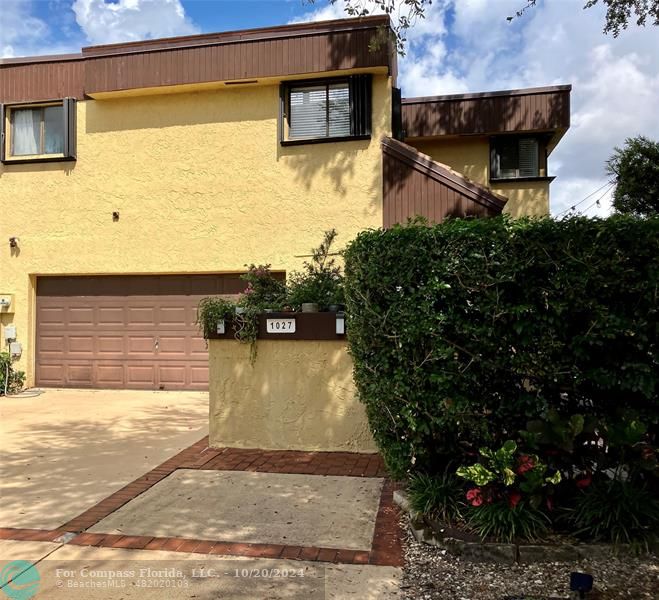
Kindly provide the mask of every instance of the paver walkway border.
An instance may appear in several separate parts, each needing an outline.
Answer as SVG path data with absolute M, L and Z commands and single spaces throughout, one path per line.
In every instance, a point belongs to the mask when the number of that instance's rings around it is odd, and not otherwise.
M 403 565 L 402 534 L 393 495 L 398 486 L 387 478 L 381 457 L 376 454 L 361 454 L 341 452 L 274 451 L 230 448 L 208 449 L 208 437 L 205 437 L 61 526 L 52 530 L 7 528 L 0 528 L 0 539 L 24 541 L 60 541 L 74 545 L 87 546 L 171 551 L 206 554 L 266 558 L 276 558 L 349 564 L 368 564 L 399 567 Z M 116 534 L 86 533 L 88 529 L 171 474 L 178 469 L 237 471 L 384 478 L 371 548 L 369 551 L 274 544 L 240 543 L 217 540 L 120 535 Z

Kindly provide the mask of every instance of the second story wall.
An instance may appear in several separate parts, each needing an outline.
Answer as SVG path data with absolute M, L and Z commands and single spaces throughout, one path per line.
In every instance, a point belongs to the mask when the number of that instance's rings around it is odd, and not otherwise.
M 292 270 L 302 263 L 294 257 L 310 252 L 327 228 L 336 227 L 342 241 L 347 241 L 363 228 L 382 225 L 380 137 L 390 134 L 390 84 L 387 75 L 373 76 L 373 130 L 371 139 L 281 147 L 278 140 L 279 85 L 239 86 L 199 92 L 80 101 L 77 105 L 77 162 L 0 165 L 0 194 L 11 201 L 3 212 L 1 239 L 18 235 L 23 253 L 8 265 L 10 271 L 40 273 L 110 273 L 242 270 L 247 262 L 270 262 L 277 269 Z M 120 213 L 117 223 L 111 218 L 114 211 Z
M 549 180 L 494 182 L 490 181 L 490 141 L 488 137 L 474 136 L 463 136 L 465 137 L 423 140 L 412 140 L 407 142 L 438 162 L 445 164 L 477 183 L 485 186 L 494 192 L 509 199 L 502 211 L 515 217 L 528 216 L 537 216 L 549 214 Z

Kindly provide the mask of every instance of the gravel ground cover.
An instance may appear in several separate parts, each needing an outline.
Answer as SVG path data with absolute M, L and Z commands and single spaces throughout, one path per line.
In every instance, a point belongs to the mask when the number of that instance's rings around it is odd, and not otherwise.
M 604 560 L 586 560 L 570 563 L 549 563 L 525 565 L 507 565 L 468 562 L 452 556 L 440 549 L 414 540 L 405 521 L 403 526 L 407 532 L 405 544 L 406 562 L 401 589 L 401 598 L 412 600 L 514 600 L 554 600 L 570 598 L 569 583 L 570 573 L 574 571 L 586 572 L 594 576 L 594 591 L 586 597 L 593 600 L 615 599 L 654 600 L 659 599 L 659 560 L 655 556 L 611 558 Z

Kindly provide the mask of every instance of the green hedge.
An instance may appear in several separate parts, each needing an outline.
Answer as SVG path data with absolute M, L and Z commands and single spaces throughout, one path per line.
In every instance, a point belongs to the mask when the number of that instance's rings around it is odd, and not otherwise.
M 476 456 L 479 446 L 495 447 L 508 439 L 518 439 L 535 419 L 535 436 L 554 436 L 553 445 L 573 450 L 574 439 L 596 428 L 643 427 L 643 434 L 656 440 L 659 381 L 658 321 L 659 285 L 659 219 L 641 220 L 628 217 L 515 220 L 503 218 L 454 220 L 430 227 L 419 224 L 362 232 L 346 250 L 346 296 L 349 318 L 348 337 L 355 364 L 355 379 L 376 439 L 390 468 L 397 474 L 410 470 L 438 472 L 449 462 Z M 589 430 L 581 418 L 594 423 Z

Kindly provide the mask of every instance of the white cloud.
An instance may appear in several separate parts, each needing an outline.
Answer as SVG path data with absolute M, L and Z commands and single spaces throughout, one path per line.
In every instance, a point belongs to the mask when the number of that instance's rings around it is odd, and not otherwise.
M 521 17 L 509 22 L 505 19 L 521 6 L 519 0 L 436 0 L 427 9 L 427 19 L 418 23 L 408 34 L 407 56 L 399 60 L 399 82 L 406 96 L 429 95 L 572 83 L 572 126 L 550 158 L 550 170 L 558 177 L 552 185 L 552 212 L 558 214 L 583 198 L 606 182 L 604 163 L 615 147 L 623 144 L 625 138 L 641 134 L 659 140 L 659 120 L 656 115 L 656 106 L 659 99 L 659 37 L 655 27 L 638 28 L 633 25 L 618 38 L 603 35 L 605 7 L 600 5 L 583 11 L 583 0 L 541 1 Z M 311 12 L 307 17 L 314 20 L 344 16 L 341 5 L 337 4 Z M 602 207 L 593 206 L 587 214 L 605 213 L 610 205 L 610 193 L 601 199 Z M 587 208 L 598 195 L 578 206 Z
M 199 33 L 198 29 L 186 15 L 180 0 L 120 0 L 110 3 L 103 0 L 75 0 L 72 7 L 78 24 L 91 44 L 101 44 Z
M 28 56 L 44 54 L 54 54 L 74 52 L 80 48 L 74 41 L 70 43 L 66 41 L 53 42 L 53 31 L 48 23 L 34 15 L 34 3 L 30 0 L 2 0 L 2 6 L 0 14 L 0 58 L 8 58 L 18 56 Z

